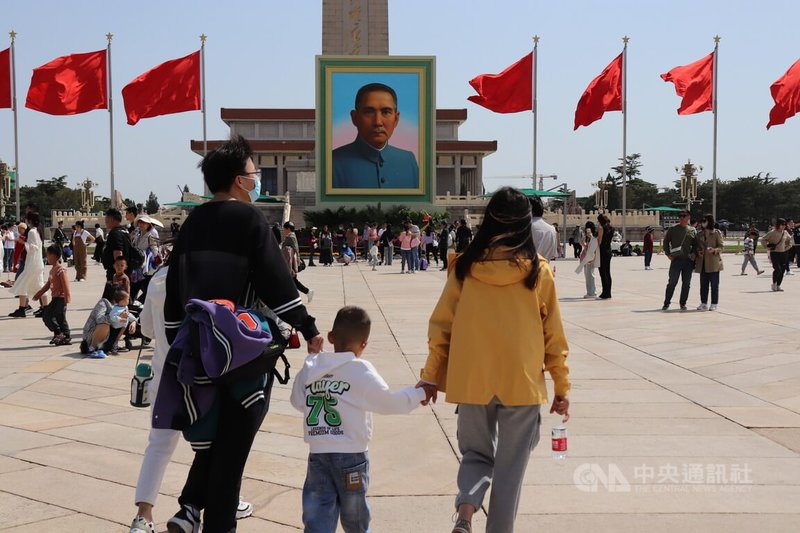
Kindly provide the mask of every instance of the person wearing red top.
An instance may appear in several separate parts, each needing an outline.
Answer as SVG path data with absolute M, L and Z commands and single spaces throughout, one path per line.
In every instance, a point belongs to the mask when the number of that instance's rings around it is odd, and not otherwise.
M 33 295 L 33 300 L 38 301 L 49 289 L 52 297 L 51 302 L 43 309 L 42 318 L 45 325 L 54 335 L 50 343 L 58 346 L 71 344 L 70 329 L 66 319 L 67 306 L 71 300 L 70 286 L 66 268 L 61 261 L 61 248 L 57 245 L 50 245 L 47 249 L 47 260 L 51 267 L 47 282 Z

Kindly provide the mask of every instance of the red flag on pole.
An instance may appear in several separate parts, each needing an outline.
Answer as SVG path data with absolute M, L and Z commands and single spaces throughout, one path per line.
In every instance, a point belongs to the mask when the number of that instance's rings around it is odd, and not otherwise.
M 121 89 L 129 125 L 135 125 L 140 119 L 201 109 L 200 50 L 184 57 L 165 62 L 142 74 Z
M 107 108 L 108 97 L 107 90 L 107 74 L 106 49 L 94 52 L 75 54 L 59 57 L 46 64 L 34 69 L 26 101 L 26 107 L 34 110 L 53 115 L 70 115 L 83 113 L 93 110 Z
M 468 82 L 476 91 L 478 95 L 470 96 L 468 100 L 497 113 L 515 113 L 532 109 L 532 76 L 533 54 L 529 53 L 525 56 L 498 74 L 481 74 Z
M 12 108 L 11 89 L 12 78 L 11 76 L 10 49 L 11 48 L 0 51 L 0 108 Z
M 574 130 L 581 126 L 587 126 L 601 118 L 606 111 L 622 111 L 622 69 L 623 55 L 620 54 L 591 82 L 579 100 L 575 114 Z
M 676 67 L 661 76 L 663 80 L 674 84 L 677 95 L 682 97 L 682 101 L 678 111 L 678 115 L 687 115 L 713 110 L 713 76 L 714 52 L 691 64 Z
M 770 89 L 772 97 L 775 103 L 769 114 L 769 121 L 767 125 L 767 129 L 774 125 L 779 125 L 784 124 L 787 119 L 800 112 L 800 59 L 788 69 L 784 75 L 771 85 Z

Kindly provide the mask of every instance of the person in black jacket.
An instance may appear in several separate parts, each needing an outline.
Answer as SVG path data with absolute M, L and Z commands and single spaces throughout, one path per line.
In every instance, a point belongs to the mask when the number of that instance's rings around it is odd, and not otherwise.
M 472 239 L 472 233 L 465 219 L 461 219 L 458 224 L 458 227 L 456 231 L 456 253 L 461 253 L 465 251 Z
M 244 138 L 238 135 L 204 157 L 201 168 L 207 187 L 214 195 L 212 200 L 194 209 L 182 226 L 172 252 L 166 283 L 165 321 L 167 341 L 172 342 L 185 316 L 184 308 L 189 299 L 225 299 L 246 307 L 253 305 L 252 296 L 259 299 L 282 319 L 301 333 L 307 341 L 309 353 L 322 351 L 323 341 L 315 325 L 315 319 L 308 315 L 268 224 L 262 213 L 250 204 L 258 197 L 260 190 L 260 172 L 252 161 L 252 149 Z M 221 533 L 235 530 L 240 480 L 255 436 L 268 410 L 273 374 L 254 377 L 265 380 L 265 399 L 244 405 L 234 399 L 237 382 L 217 383 L 219 420 L 216 436 L 209 448 L 197 451 L 179 500 L 182 509 L 167 523 L 171 531 L 198 531 L 200 510 L 204 509 L 203 530 L 208 533 Z
M 450 235 L 447 222 L 442 222 L 438 240 L 438 252 L 442 263 L 442 267 L 440 270 L 444 271 L 447 270 L 448 264 L 448 260 L 447 256 L 450 243 Z
M 114 292 L 114 288 L 111 282 L 115 273 L 114 266 L 117 257 L 122 256 L 127 258 L 131 244 L 130 235 L 126 227 L 122 225 L 122 214 L 117 208 L 110 208 L 105 213 L 105 223 L 108 230 L 102 256 L 102 264 L 106 271 L 106 278 L 107 280 L 102 297 L 110 301 Z M 128 268 L 125 272 L 129 277 L 131 273 Z
M 382 259 L 381 264 L 388 266 L 392 265 L 394 251 L 393 246 L 394 236 L 391 224 L 387 221 L 384 225 L 385 228 L 382 233 L 379 240 L 380 245 L 380 249 L 382 253 Z

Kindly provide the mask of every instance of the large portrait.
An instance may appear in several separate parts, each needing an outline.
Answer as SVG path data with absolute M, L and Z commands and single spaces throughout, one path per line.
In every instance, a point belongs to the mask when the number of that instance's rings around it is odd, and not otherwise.
M 430 202 L 435 154 L 434 123 L 434 57 L 373 57 L 367 58 L 318 56 L 317 93 L 317 170 L 321 203 L 349 200 L 391 200 L 413 202 Z

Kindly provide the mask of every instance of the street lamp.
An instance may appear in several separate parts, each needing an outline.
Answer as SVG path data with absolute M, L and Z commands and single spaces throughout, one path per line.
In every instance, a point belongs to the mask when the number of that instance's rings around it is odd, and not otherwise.
M 86 213 L 90 213 L 95 204 L 95 194 L 93 188 L 99 185 L 87 178 L 83 181 L 78 184 L 81 189 L 81 196 L 82 210 Z
M 697 200 L 697 188 L 698 176 L 703 170 L 702 165 L 694 165 L 689 158 L 686 164 L 680 167 L 676 166 L 675 171 L 680 175 L 680 194 L 682 199 L 686 202 L 687 210 L 691 211 L 691 205 L 696 202 L 702 202 Z
M 604 212 L 608 205 L 608 189 L 613 186 L 613 182 L 609 180 L 605 179 L 603 180 L 599 180 L 593 184 L 596 188 L 595 195 L 595 205 L 599 211 Z

